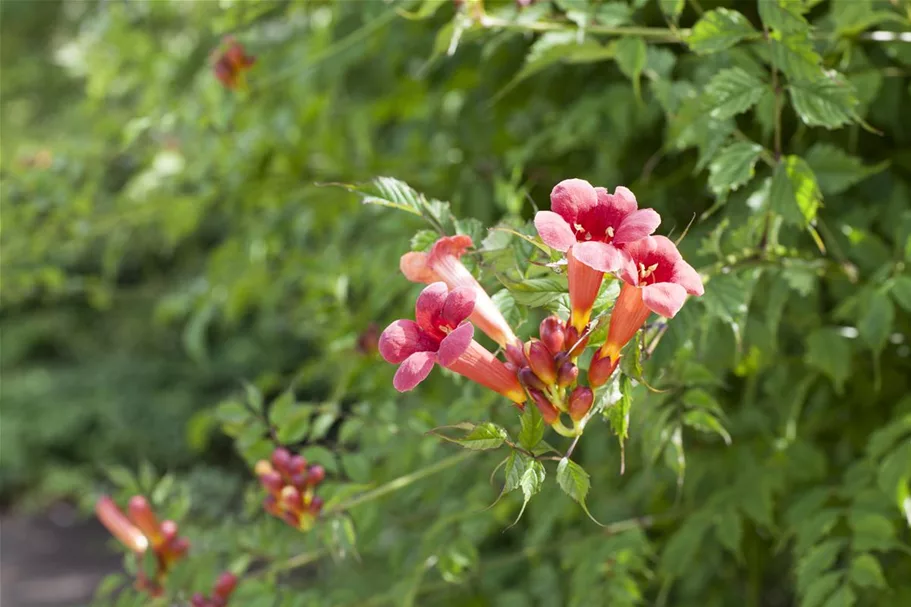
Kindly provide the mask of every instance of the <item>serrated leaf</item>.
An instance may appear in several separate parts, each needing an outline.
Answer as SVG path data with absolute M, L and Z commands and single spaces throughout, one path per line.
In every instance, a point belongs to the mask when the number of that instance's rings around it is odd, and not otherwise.
M 452 440 L 464 447 L 473 450 L 484 450 L 495 449 L 503 445 L 508 436 L 506 430 L 501 427 L 489 422 L 485 422 L 476 426 L 464 437 Z
M 723 8 L 719 8 L 705 13 L 694 26 L 686 40 L 691 49 L 698 54 L 708 54 L 728 49 L 741 41 L 758 33 L 740 12 Z
M 628 375 L 622 375 L 620 383 L 620 397 L 607 411 L 608 416 L 613 433 L 617 437 L 621 452 L 621 464 L 620 471 L 622 475 L 625 470 L 625 442 L 629 435 L 629 420 L 632 403 L 632 381 Z M 608 391 L 603 391 L 605 397 Z
M 425 252 L 429 250 L 439 237 L 439 233 L 433 230 L 420 230 L 415 233 L 410 242 L 410 250 L 418 252 Z
M 869 167 L 865 166 L 859 158 L 847 154 L 842 148 L 826 143 L 817 143 L 806 153 L 805 160 L 815 174 L 821 190 L 824 194 L 839 194 L 870 176 L 883 170 L 887 167 L 889 163 L 882 163 Z
M 529 458 L 516 451 L 512 450 L 507 458 L 504 471 L 505 480 L 504 484 L 503 493 L 507 493 L 520 487 L 520 482 L 528 466 Z
M 557 482 L 561 489 L 575 501 L 583 505 L 588 492 L 590 488 L 590 477 L 586 471 L 576 463 L 565 457 L 560 460 L 557 469 Z
M 731 444 L 731 436 L 717 418 L 707 411 L 700 409 L 694 409 L 685 412 L 682 417 L 683 423 L 688 426 L 701 432 L 720 435 L 727 445 Z
M 519 480 L 519 486 L 523 493 L 523 503 L 520 511 L 512 524 L 515 525 L 521 518 L 528 503 L 533 496 L 539 492 L 545 479 L 546 473 L 542 464 L 536 460 L 529 458 L 525 462 L 527 465 Z
M 508 324 L 514 328 L 518 327 L 523 319 L 522 309 L 520 310 L 515 299 L 510 291 L 504 288 L 496 292 L 491 298 L 494 303 Z
M 803 122 L 809 126 L 819 126 L 829 129 L 835 129 L 857 120 L 856 107 L 858 102 L 852 85 L 836 72 L 830 71 L 820 78 L 812 80 L 796 80 L 791 82 L 788 88 L 794 109 Z
M 768 89 L 764 83 L 754 76 L 738 67 L 723 70 L 714 76 L 707 86 L 705 95 L 706 105 L 712 120 L 724 120 L 746 111 L 756 104 Z
M 792 155 L 782 158 L 775 170 L 772 180 L 770 191 L 771 209 L 780 214 L 786 222 L 806 227 L 815 218 L 822 199 L 821 194 L 814 173 L 803 159 Z
M 741 552 L 740 547 L 743 534 L 743 528 L 740 517 L 735 509 L 728 509 L 719 513 L 714 517 L 715 529 L 715 534 L 721 544 L 733 555 L 740 560 Z
M 679 17 L 683 10 L 685 5 L 685 0 L 659 0 L 659 5 L 663 14 L 674 23 L 677 23 Z
M 839 584 L 842 576 L 839 572 L 828 572 L 817 578 L 810 583 L 800 602 L 800 607 L 821 607 Z
M 857 586 L 862 587 L 885 588 L 887 585 L 886 580 L 879 562 L 875 557 L 868 553 L 864 553 L 854 557 L 851 562 L 849 573 L 849 579 Z
M 807 592 L 813 581 L 817 580 L 820 576 L 832 568 L 845 544 L 842 539 L 829 539 L 815 546 L 803 557 L 798 561 L 796 569 L 798 593 Z
M 823 607 L 852 607 L 856 601 L 856 596 L 854 592 L 848 584 L 844 584 L 830 595 Z
M 761 0 L 757 3 L 761 20 L 768 28 L 790 33 L 805 31 L 809 30 L 809 24 L 802 14 L 806 11 L 804 0 Z
M 874 290 L 864 302 L 863 312 L 858 322 L 858 329 L 860 336 L 873 351 L 878 352 L 884 348 L 892 329 L 894 318 L 894 307 L 887 294 L 879 290 Z
M 813 332 L 807 339 L 807 351 L 805 355 L 805 360 L 808 365 L 817 369 L 829 377 L 832 381 L 838 394 L 842 394 L 844 384 L 851 371 L 851 349 L 849 343 L 836 330 L 828 328 L 821 328 Z
M 811 37 L 808 31 L 793 33 L 785 33 L 778 31 L 772 31 L 769 35 L 769 51 L 771 63 L 791 80 L 813 81 L 826 76 L 822 66 L 822 58 L 816 51 Z
M 404 211 L 416 215 L 421 216 L 426 199 L 409 185 L 403 181 L 390 177 L 377 177 L 369 183 L 360 185 L 342 184 L 343 187 L 359 196 L 364 204 L 370 204 L 384 206 Z
M 568 291 L 568 285 L 565 275 L 530 279 L 520 282 L 512 282 L 505 285 L 511 293 L 516 303 L 533 307 L 543 307 L 551 303 Z
M 717 197 L 724 197 L 730 190 L 735 190 L 749 181 L 755 175 L 755 165 L 759 158 L 763 148 L 756 143 L 740 141 L 733 144 L 723 149 L 709 166 L 710 175 L 708 182 L 710 188 Z
M 911 277 L 902 275 L 895 278 L 892 282 L 890 290 L 892 297 L 898 305 L 906 311 L 911 313 Z
M 545 430 L 545 424 L 542 416 L 536 406 L 526 406 L 520 419 L 521 423 L 521 429 L 518 436 L 519 444 L 526 449 L 530 450 L 534 449 L 543 438 Z
M 685 406 L 691 409 L 699 409 L 707 411 L 720 416 L 723 415 L 723 410 L 717 399 L 704 389 L 699 388 L 687 390 L 683 396 L 683 402 Z M 701 365 L 697 363 L 690 363 L 684 375 L 690 380 L 697 372 L 701 372 L 705 374 L 705 379 L 707 383 L 717 382 L 717 378 Z M 689 371 L 690 367 L 699 371 Z

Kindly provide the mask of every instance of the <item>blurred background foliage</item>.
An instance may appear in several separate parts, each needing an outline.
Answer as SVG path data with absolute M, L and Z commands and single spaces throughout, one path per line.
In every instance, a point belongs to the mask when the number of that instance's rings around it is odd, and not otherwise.
M 63 499 L 89 505 L 103 488 L 146 493 L 187 530 L 195 556 L 169 580 L 175 592 L 207 589 L 219 569 L 250 570 L 238 590 L 238 604 L 707 605 L 898 605 L 911 603 L 911 397 L 911 272 L 911 44 L 896 39 L 910 28 L 907 0 L 541 1 L 521 10 L 509 2 L 487 2 L 487 21 L 477 21 L 477 3 L 350 1 L 58 1 L 0 3 L 2 70 L 2 227 L 0 497 L 6 506 L 33 510 Z M 431 198 L 447 201 L 482 251 L 477 269 L 492 292 L 545 271 L 526 262 L 531 249 L 519 239 L 481 229 L 502 222 L 523 232 L 558 180 L 578 176 L 611 188 L 624 183 L 665 218 L 660 231 L 677 239 L 693 221 L 680 247 L 707 279 L 706 296 L 685 306 L 644 366 L 647 379 L 664 392 L 635 389 L 625 475 L 619 475 L 620 450 L 605 424 L 590 428 L 575 454 L 591 475 L 590 510 L 608 529 L 597 528 L 549 479 L 513 528 L 523 501 L 510 493 L 488 511 L 503 481 L 487 482 L 502 454 L 463 455 L 425 432 L 444 424 L 491 419 L 516 429 L 515 413 L 500 400 L 441 372 L 410 396 L 393 392 L 391 368 L 366 348 L 373 327 L 407 315 L 418 289 L 398 274 L 398 259 L 422 224 L 417 217 L 369 205 L 337 184 L 364 183 L 379 175 L 396 176 Z M 330 471 L 326 497 L 342 503 L 358 490 L 404 477 L 408 482 L 301 536 L 264 515 L 248 466 L 269 452 L 273 433 Z M 230 33 L 257 59 L 242 90 L 226 90 L 213 75 L 211 52 Z M 523 298 L 515 289 L 496 298 L 525 336 L 536 326 L 540 307 L 559 307 L 559 293 Z M 106 597 L 122 581 L 115 576 L 99 590 L 99 602 L 143 603 L 129 594 Z

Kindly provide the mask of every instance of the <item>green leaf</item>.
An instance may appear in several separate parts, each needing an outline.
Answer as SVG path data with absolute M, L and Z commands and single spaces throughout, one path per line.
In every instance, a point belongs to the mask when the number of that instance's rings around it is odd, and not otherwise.
M 526 406 L 521 417 L 521 429 L 518 438 L 519 444 L 526 449 L 530 450 L 534 449 L 543 438 L 545 430 L 545 424 L 543 418 L 538 410 L 537 406 Z
M 879 561 L 869 553 L 863 553 L 854 557 L 851 562 L 849 573 L 850 580 L 857 586 L 862 587 L 885 588 L 887 584 Z
M 503 493 L 507 493 L 520 487 L 521 480 L 528 466 L 528 462 L 532 460 L 514 449 L 507 458 L 504 471 L 505 481 L 503 489 Z
M 782 158 L 775 170 L 770 190 L 771 209 L 780 214 L 786 222 L 806 227 L 815 219 L 822 197 L 814 173 L 803 159 L 793 155 Z
M 568 284 L 565 275 L 530 279 L 521 282 L 513 282 L 506 284 L 517 304 L 535 307 L 543 307 L 553 302 L 568 291 Z
M 364 204 L 370 204 L 384 206 L 404 211 L 419 216 L 423 215 L 423 208 L 426 203 L 425 197 L 403 181 L 390 177 L 377 177 L 368 184 L 358 185 L 340 184 L 348 190 L 358 195 Z
M 883 349 L 892 330 L 894 319 L 894 307 L 887 294 L 879 290 L 874 290 L 865 301 L 862 314 L 858 322 L 858 328 L 860 336 L 873 351 L 878 352 Z
M 779 31 L 772 31 L 769 36 L 769 46 L 771 63 L 791 80 L 814 81 L 825 77 L 826 72 L 822 68 L 822 58 L 816 51 L 812 39 L 807 31 L 795 33 L 783 33 Z
M 685 406 L 691 409 L 701 409 L 719 415 L 723 415 L 723 411 L 721 406 L 715 398 L 710 393 L 703 389 L 698 388 L 687 390 L 683 396 L 683 402 Z M 708 376 L 709 371 L 696 363 L 692 363 L 692 366 L 705 372 L 707 381 L 716 381 L 715 376 Z M 690 372 L 686 375 L 690 377 L 694 374 Z
M 790 33 L 805 31 L 809 30 L 809 24 L 803 15 L 806 10 L 803 0 L 761 0 L 757 3 L 761 20 L 768 28 Z
M 519 480 L 519 485 L 523 494 L 523 503 L 521 509 L 513 523 L 514 526 L 521 518 L 528 503 L 532 497 L 540 491 L 546 476 L 546 472 L 542 464 L 536 460 L 528 458 L 525 461 L 526 466 Z
M 735 190 L 749 181 L 755 174 L 754 168 L 763 149 L 761 145 L 751 142 L 741 141 L 733 144 L 723 149 L 709 167 L 710 174 L 708 182 L 709 187 L 716 196 L 723 197 L 731 190 Z
M 515 299 L 510 291 L 504 288 L 493 294 L 491 298 L 494 303 L 509 325 L 514 328 L 518 327 L 523 319 L 523 313 L 519 308 Z
M 852 607 L 856 601 L 856 596 L 854 592 L 848 584 L 843 584 L 840 588 L 830 595 L 823 607 Z
M 839 584 L 842 576 L 839 572 L 828 572 L 817 578 L 810 583 L 802 597 L 799 607 L 821 607 Z
M 712 520 L 708 517 L 701 514 L 688 517 L 673 533 L 667 541 L 661 556 L 661 568 L 672 578 L 679 577 L 692 568 L 693 564 L 698 557 L 706 533 L 711 526 Z
M 811 333 L 807 340 L 807 351 L 805 355 L 805 360 L 808 365 L 817 369 L 829 377 L 835 386 L 837 394 L 841 394 L 846 380 L 851 374 L 851 348 L 846 339 L 838 334 L 836 330 L 829 328 L 820 328 Z
M 398 9 L 398 14 L 409 20 L 419 21 L 428 19 L 434 16 L 438 9 L 447 4 L 438 0 L 422 0 L 416 10 L 412 12 L 401 9 Z
M 616 43 L 615 50 L 615 59 L 619 68 L 633 83 L 635 93 L 638 98 L 640 95 L 640 76 L 646 65 L 647 59 L 647 45 L 641 38 L 633 37 L 623 37 Z
M 857 120 L 856 107 L 858 102 L 852 85 L 836 72 L 830 71 L 821 78 L 810 81 L 799 80 L 791 82 L 788 87 L 794 109 L 802 121 L 809 126 L 819 126 L 829 129 L 835 129 Z
M 715 515 L 714 519 L 715 527 L 715 534 L 721 544 L 733 555 L 740 560 L 741 552 L 740 548 L 743 534 L 743 528 L 740 517 L 735 509 L 727 509 Z
M 429 251 L 432 246 L 439 237 L 439 233 L 433 230 L 428 230 L 420 230 L 411 238 L 410 247 L 412 251 L 423 252 Z
M 607 411 L 607 413 L 613 433 L 617 436 L 621 452 L 621 474 L 625 471 L 625 442 L 629 435 L 629 419 L 632 403 L 632 381 L 628 375 L 622 375 L 620 382 L 620 398 Z M 603 396 L 606 396 L 606 390 Z
M 685 0 L 659 0 L 659 5 L 662 12 L 666 17 L 674 23 L 677 23 L 678 19 L 684 8 L 685 4 Z
M 727 49 L 747 38 L 759 34 L 740 12 L 723 8 L 719 8 L 705 13 L 694 26 L 686 41 L 692 50 L 699 54 L 713 53 Z
M 807 152 L 805 159 L 817 178 L 821 191 L 825 194 L 838 194 L 846 190 L 870 176 L 883 170 L 888 166 L 888 161 L 870 167 L 864 166 L 861 160 L 846 153 L 842 148 L 826 143 L 817 143 Z
M 813 581 L 817 580 L 820 576 L 832 568 L 845 545 L 844 539 L 828 539 L 812 548 L 806 555 L 797 562 L 796 572 L 798 593 L 809 589 Z
M 754 76 L 738 67 L 723 70 L 716 74 L 709 83 L 706 90 L 706 106 L 709 111 L 710 118 L 714 120 L 724 120 L 746 111 L 756 104 L 768 89 L 764 83 Z
M 503 445 L 508 436 L 506 430 L 501 427 L 489 422 L 485 422 L 474 427 L 465 437 L 458 439 L 454 439 L 454 441 L 466 448 L 473 450 L 484 450 L 495 449 Z
M 590 478 L 587 472 L 580 465 L 565 457 L 560 460 L 557 469 L 557 482 L 561 489 L 571 497 L 575 501 L 584 505 L 585 499 L 590 487 Z
M 684 412 L 682 419 L 684 424 L 703 433 L 716 434 L 722 437 L 727 446 L 731 444 L 731 436 L 717 418 L 707 411 L 700 409 L 694 409 Z
M 891 284 L 890 293 L 897 304 L 906 311 L 911 313 L 911 277 L 902 275 L 895 277 Z
M 853 534 L 852 547 L 855 551 L 863 552 L 873 550 L 888 550 L 892 548 L 895 540 L 896 530 L 891 520 L 883 515 L 864 511 L 852 510 L 849 515 L 848 522 Z

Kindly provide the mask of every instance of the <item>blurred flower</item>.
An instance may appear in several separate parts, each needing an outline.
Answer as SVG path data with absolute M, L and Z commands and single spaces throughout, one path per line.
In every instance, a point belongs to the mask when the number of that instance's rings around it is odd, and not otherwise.
M 400 262 L 400 269 L 408 280 L 427 284 L 443 280 L 450 289 L 466 287 L 475 290 L 475 304 L 469 320 L 502 347 L 518 340 L 511 328 L 495 304 L 483 288 L 460 260 L 466 249 L 472 245 L 472 239 L 465 234 L 449 237 L 443 237 L 436 241 L 429 253 L 419 252 L 409 252 L 402 256 Z
M 357 351 L 362 355 L 367 356 L 371 356 L 378 352 L 379 327 L 375 322 L 371 322 L 363 332 L 358 336 L 356 346 Z
M 535 225 L 543 241 L 549 246 L 567 254 L 569 289 L 572 312 L 571 324 L 579 333 L 583 332 L 590 319 L 591 311 L 605 272 L 615 272 L 623 267 L 627 259 L 622 250 L 625 246 L 651 234 L 660 223 L 660 216 L 653 209 L 638 209 L 635 195 L 625 187 L 618 187 L 613 195 L 604 188 L 594 188 L 589 182 L 579 179 L 567 179 L 556 185 L 551 194 L 551 211 L 539 211 L 535 218 Z
M 599 352 L 599 359 L 609 359 L 615 367 L 621 349 L 636 333 L 652 312 L 668 318 L 675 316 L 685 302 L 687 294 L 699 296 L 704 292 L 701 277 L 681 256 L 673 242 L 662 236 L 650 236 L 626 246 L 626 251 L 630 258 L 620 271 L 620 275 L 624 282 L 612 312 L 607 340 Z
M 237 577 L 229 572 L 223 572 L 216 581 L 211 598 L 206 597 L 200 593 L 195 593 L 192 597 L 190 603 L 191 607 L 225 607 L 228 603 L 229 599 L 237 584 Z
M 325 477 L 325 470 L 320 464 L 307 465 L 306 459 L 299 455 L 293 455 L 286 449 L 279 447 L 272 452 L 271 462 L 264 460 L 257 461 L 254 471 L 268 494 L 264 501 L 266 511 L 297 529 L 306 531 L 312 528 L 320 514 L 324 501 L 314 493 Z
M 215 59 L 213 67 L 214 74 L 227 89 L 237 89 L 245 83 L 244 73 L 255 63 L 255 57 L 247 55 L 243 45 L 232 37 L 228 37 L 223 42 L 223 46 L 227 43 L 227 48 Z
M 393 382 L 396 389 L 403 392 L 412 389 L 427 377 L 436 362 L 445 367 L 503 395 L 519 404 L 527 400 L 515 374 L 486 349 L 473 339 L 474 329 L 471 323 L 466 321 L 474 309 L 477 293 L 472 287 L 459 287 L 450 291 L 444 282 L 435 282 L 424 289 L 417 300 L 415 308 L 416 322 L 404 319 L 393 322 L 383 331 L 379 341 L 379 352 L 387 362 L 400 365 Z

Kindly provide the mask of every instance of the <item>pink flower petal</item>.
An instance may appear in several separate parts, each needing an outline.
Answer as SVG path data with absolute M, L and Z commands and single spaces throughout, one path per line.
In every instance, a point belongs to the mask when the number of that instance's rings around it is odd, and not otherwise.
M 628 189 L 622 186 L 616 187 L 615 194 L 611 194 L 604 188 L 600 187 L 596 189 L 599 205 L 610 208 L 620 219 L 633 212 L 638 208 L 635 195 Z
M 642 288 L 642 300 L 649 309 L 662 316 L 669 318 L 673 318 L 683 305 L 686 298 L 686 291 L 682 286 L 672 283 L 657 283 Z
M 416 352 L 436 351 L 436 343 L 424 333 L 415 321 L 402 319 L 394 322 L 387 327 L 380 336 L 378 343 L 378 349 L 382 357 L 388 362 L 398 364 Z
M 474 328 L 470 322 L 466 322 L 457 328 L 445 338 L 442 341 L 438 353 L 438 361 L 442 366 L 447 367 L 454 363 L 467 349 L 473 340 Z
M 627 255 L 624 263 L 619 270 L 619 276 L 624 282 L 634 286 L 639 286 L 638 273 L 636 264 L 630 256 L 628 251 L 624 249 L 624 251 Z
M 651 254 L 655 262 L 667 265 L 672 268 L 682 258 L 675 244 L 671 240 L 664 236 L 651 236 L 653 249 L 651 250 Z
M 406 279 L 412 282 L 423 283 L 431 283 L 438 280 L 435 273 L 430 269 L 428 262 L 428 255 L 423 252 L 410 252 L 403 255 L 400 259 L 400 269 Z
M 589 182 L 581 179 L 567 179 L 557 184 L 553 189 L 550 196 L 551 200 L 551 209 L 562 217 L 570 226 L 577 222 L 579 216 L 586 211 L 595 207 L 598 202 L 596 191 Z
M 399 367 L 393 379 L 393 385 L 398 391 L 403 392 L 411 390 L 427 377 L 433 368 L 436 358 L 436 354 L 432 352 L 417 352 L 405 359 Z
M 681 259 L 675 263 L 671 281 L 681 286 L 691 295 L 700 296 L 704 294 L 704 289 L 701 277 L 697 271 L 685 261 Z
M 415 318 L 418 324 L 423 330 L 432 334 L 438 331 L 438 327 L 442 313 L 449 291 L 447 285 L 443 282 L 434 282 L 425 288 L 417 298 L 415 308 Z
M 457 259 L 461 257 L 467 249 L 473 245 L 472 239 L 468 235 L 443 236 L 435 242 L 431 249 L 428 260 L 429 265 L 432 266 L 442 258 L 448 256 L 452 256 Z
M 450 291 L 445 301 L 441 316 L 442 321 L 451 327 L 456 327 L 472 314 L 474 308 L 477 294 L 474 288 L 470 287 L 459 287 Z
M 634 211 L 625 217 L 621 222 L 619 227 L 615 232 L 613 240 L 613 244 L 618 245 L 623 245 L 643 238 L 652 234 L 661 222 L 660 215 L 652 209 L 643 209 Z
M 594 241 L 577 243 L 572 250 L 572 256 L 585 265 L 601 272 L 614 272 L 621 269 L 627 262 L 627 258 L 622 251 L 612 245 L 601 242 Z
M 553 248 L 559 251 L 564 252 L 570 248 L 576 241 L 575 233 L 566 221 L 558 214 L 551 211 L 539 211 L 536 215 L 534 220 L 535 226 L 544 243 Z

